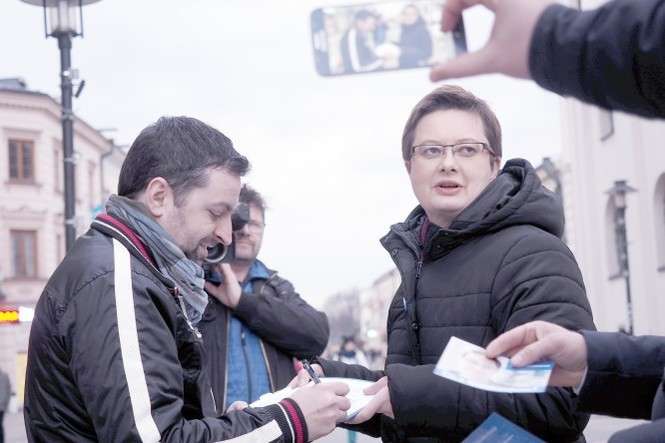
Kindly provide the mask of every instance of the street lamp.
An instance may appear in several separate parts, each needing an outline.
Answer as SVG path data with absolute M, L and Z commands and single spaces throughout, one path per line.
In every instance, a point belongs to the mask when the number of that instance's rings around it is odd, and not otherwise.
M 61 104 L 61 116 L 63 136 L 64 187 L 65 222 L 66 249 L 70 250 L 76 237 L 75 216 L 75 162 L 73 142 L 73 128 L 74 116 L 72 108 L 72 96 L 73 80 L 76 76 L 76 71 L 71 68 L 71 57 L 72 37 L 83 36 L 83 22 L 82 7 L 101 0 L 20 0 L 25 3 L 42 7 L 44 12 L 44 29 L 46 38 L 53 37 L 57 39 L 60 52 Z M 77 98 L 80 93 L 84 83 L 81 82 L 76 93 Z
M 633 310 L 632 305 L 629 264 L 628 255 L 626 221 L 625 217 L 626 207 L 626 194 L 637 191 L 627 184 L 625 180 L 619 180 L 614 182 L 614 186 L 605 192 L 613 199 L 614 213 L 615 244 L 616 248 L 620 275 L 625 279 L 628 325 L 627 333 L 633 335 L 634 331 Z

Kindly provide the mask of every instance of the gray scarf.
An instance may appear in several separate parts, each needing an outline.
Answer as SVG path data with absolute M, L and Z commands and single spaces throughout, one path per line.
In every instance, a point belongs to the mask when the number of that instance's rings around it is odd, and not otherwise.
M 204 273 L 202 267 L 193 261 L 188 259 L 169 233 L 148 214 L 147 208 L 141 203 L 121 196 L 111 195 L 106 204 L 106 210 L 109 215 L 119 218 L 140 237 L 152 253 L 158 268 L 161 272 L 175 282 L 182 293 L 188 317 L 194 327 L 198 324 L 208 303 L 208 296 L 204 289 Z

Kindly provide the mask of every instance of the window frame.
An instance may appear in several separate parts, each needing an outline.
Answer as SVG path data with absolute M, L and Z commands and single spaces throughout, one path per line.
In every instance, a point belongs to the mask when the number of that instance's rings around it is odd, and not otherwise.
M 10 241 L 10 264 L 12 273 L 11 278 L 18 280 L 30 280 L 39 279 L 38 252 L 38 231 L 27 229 L 10 229 L 9 233 Z M 28 273 L 28 255 L 26 254 L 25 237 L 31 237 L 32 243 L 32 273 Z M 17 256 L 14 247 L 17 236 L 20 240 L 21 244 L 19 251 L 19 261 L 17 261 Z M 18 272 L 21 267 L 23 268 L 23 274 Z
M 23 138 L 10 138 L 7 140 L 8 156 L 8 179 L 9 183 L 19 183 L 32 184 L 36 183 L 35 156 L 35 144 L 34 140 Z M 25 174 L 25 167 L 26 163 L 25 148 L 26 144 L 30 146 L 30 155 L 29 159 L 31 176 L 26 178 Z M 16 157 L 16 165 L 17 177 L 12 177 L 12 145 L 14 144 L 18 147 Z

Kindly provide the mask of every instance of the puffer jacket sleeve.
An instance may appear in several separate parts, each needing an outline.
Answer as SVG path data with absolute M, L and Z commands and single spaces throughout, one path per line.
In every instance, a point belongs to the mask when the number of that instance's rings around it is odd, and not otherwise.
M 377 370 L 371 370 L 363 366 L 355 364 L 348 364 L 338 361 L 330 360 L 319 358 L 314 362 L 321 365 L 321 366 L 326 377 L 338 377 L 353 378 L 370 381 L 377 381 L 385 375 L 383 371 Z
M 540 17 L 531 40 L 529 63 L 531 75 L 538 84 L 547 89 L 563 95 L 569 95 L 601 107 L 625 111 L 648 117 L 665 117 L 665 0 L 613 0 L 591 11 L 580 11 L 557 4 L 548 7 Z
M 320 355 L 324 350 L 328 342 L 329 334 L 329 326 L 326 314 L 315 309 L 300 297 L 290 282 L 274 274 L 264 285 L 260 285 L 258 290 L 250 294 L 243 294 L 234 312 L 253 332 L 283 351 L 298 358 L 310 358 Z
M 505 394 L 488 392 L 468 387 L 437 376 L 432 373 L 434 365 L 413 366 L 394 364 L 387 367 L 391 400 L 397 424 L 407 429 L 429 429 L 438 434 L 463 438 L 479 425 L 491 412 L 496 412 L 547 441 L 570 442 L 579 439 L 589 416 L 576 413 L 576 398 L 570 389 L 550 388 L 543 394 Z M 518 242 L 507 252 L 496 274 L 492 289 L 493 307 L 491 322 L 497 334 L 532 320 L 546 320 L 571 329 L 595 329 L 579 269 L 571 253 L 559 239 L 543 232 L 534 238 L 528 236 Z
M 665 338 L 656 336 L 640 336 L 636 337 L 620 333 L 582 331 L 587 346 L 588 370 L 585 380 L 579 395 L 579 409 L 592 413 L 637 419 L 651 419 L 654 400 L 663 380 L 663 369 L 665 365 Z
M 261 441 L 292 441 L 286 410 L 279 405 L 236 412 L 222 416 L 188 420 L 183 417 L 183 374 L 174 337 L 175 331 L 168 315 L 163 315 L 165 290 L 152 277 L 129 269 L 129 254 L 123 247 L 115 245 L 116 256 L 115 269 L 94 279 L 81 289 L 62 317 L 60 334 L 71 356 L 69 363 L 79 391 L 62 394 L 80 397 L 88 412 L 96 433 L 95 439 L 107 442 L 128 441 L 151 442 L 218 442 L 240 436 L 252 436 Z

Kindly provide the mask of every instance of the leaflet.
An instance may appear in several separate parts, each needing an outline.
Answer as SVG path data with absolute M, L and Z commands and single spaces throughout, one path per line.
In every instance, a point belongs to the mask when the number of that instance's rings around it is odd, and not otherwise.
M 544 362 L 520 368 L 513 367 L 508 357 L 499 357 L 495 359 L 486 358 L 484 348 L 452 336 L 443 352 L 434 370 L 435 374 L 472 387 L 488 391 L 508 393 L 540 393 L 545 392 L 554 364 L 550 362 Z

